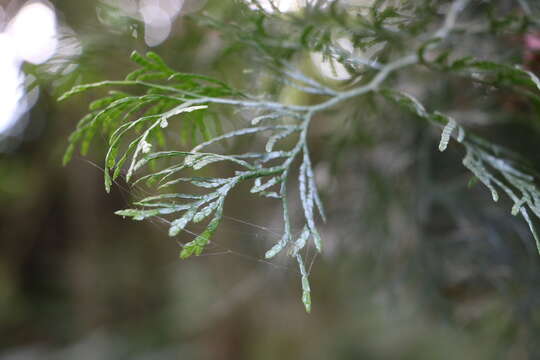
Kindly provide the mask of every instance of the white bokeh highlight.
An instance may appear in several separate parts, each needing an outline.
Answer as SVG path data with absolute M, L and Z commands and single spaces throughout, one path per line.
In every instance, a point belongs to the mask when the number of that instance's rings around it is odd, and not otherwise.
M 291 12 L 300 10 L 301 8 L 305 6 L 305 0 L 247 0 L 247 1 L 251 8 L 256 9 L 262 8 L 265 12 L 272 13 L 277 9 L 281 12 Z
M 141 0 L 139 11 L 144 22 L 145 26 L 145 41 L 148 46 L 153 47 L 158 45 L 165 41 L 170 35 L 173 23 L 183 7 L 184 0 Z
M 54 55 L 58 45 L 56 16 L 53 8 L 41 2 L 30 2 L 22 8 L 14 18 L 8 23 L 5 34 L 11 38 L 15 44 L 17 55 L 20 59 L 35 64 L 42 64 Z
M 4 33 L 0 33 L 0 47 L 2 54 L 0 57 L 0 97 L 1 101 L 0 112 L 0 135 L 12 127 L 18 118 L 18 113 L 19 105 L 24 95 L 22 87 L 24 77 L 20 71 L 20 62 L 17 57 L 16 48 L 11 38 Z
M 144 38 L 147 45 L 151 47 L 157 46 L 163 42 L 168 38 L 172 28 L 172 17 L 162 8 L 153 4 L 149 4 L 140 8 L 140 12 L 145 25 Z
M 121 11 L 127 16 L 138 20 L 144 22 L 144 39 L 146 44 L 150 47 L 154 47 L 159 45 L 165 41 L 170 35 L 174 22 L 179 15 L 185 12 L 184 8 L 188 9 L 193 7 L 191 3 L 194 1 L 199 4 L 204 5 L 207 0 L 101 0 Z
M 0 29 L 4 29 L 0 34 L 0 136 L 7 134 L 17 121 L 29 108 L 34 101 L 28 101 L 24 91 L 25 76 L 21 70 L 22 62 L 28 62 L 34 64 L 42 64 L 54 55 L 58 47 L 57 24 L 54 8 L 46 1 L 28 1 L 6 25 L 7 17 L 2 8 L 0 12 Z

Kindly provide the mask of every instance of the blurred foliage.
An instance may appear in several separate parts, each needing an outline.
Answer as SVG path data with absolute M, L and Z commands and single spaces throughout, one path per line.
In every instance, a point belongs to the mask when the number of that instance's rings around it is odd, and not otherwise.
M 466 2 L 426 1 L 375 1 L 372 8 L 354 0 L 292 13 L 263 13 L 238 2 L 209 1 L 203 11 L 178 20 L 169 39 L 146 57 L 134 56 L 143 69 L 149 60 L 168 64 L 160 78 L 138 78 L 142 73 L 117 81 L 138 68 L 128 60 L 133 50 L 148 55 L 137 21 L 111 10 L 111 17 L 96 16 L 97 3 L 54 2 L 65 21 L 73 27 L 82 45 L 83 53 L 70 61 L 78 68 L 67 76 L 44 73 L 42 67 L 28 68 L 42 85 L 42 98 L 31 114 L 26 139 L 17 150 L 0 158 L 0 246 L 1 359 L 70 359 L 74 358 L 127 359 L 183 358 L 418 359 L 533 359 L 537 357 L 540 322 L 538 310 L 540 262 L 533 236 L 537 210 L 538 62 L 533 42 L 538 33 L 536 4 L 523 1 Z M 90 103 L 95 115 L 122 98 L 128 107 L 146 98 L 163 102 L 149 114 L 138 113 L 124 124 L 154 115 L 157 131 L 144 141 L 163 155 L 193 155 L 200 145 L 220 135 L 263 126 L 293 126 L 306 117 L 270 116 L 276 112 L 310 113 L 305 139 L 308 166 L 303 155 L 291 162 L 292 178 L 288 181 L 290 234 L 300 240 L 310 228 L 297 179 L 309 166 L 326 208 L 327 222 L 315 221 L 325 245 L 321 256 L 309 245 L 301 250 L 312 287 L 313 312 L 308 317 L 298 305 L 298 270 L 283 256 L 266 260 L 263 254 L 282 238 L 282 205 L 270 198 L 250 199 L 250 184 L 230 193 L 216 233 L 198 258 L 178 262 L 176 247 L 196 240 L 206 227 L 196 223 L 186 232 L 168 237 L 169 224 L 160 217 L 141 223 L 128 223 L 112 214 L 133 200 L 142 207 L 168 198 L 155 193 L 155 183 L 126 183 L 130 162 L 91 163 L 74 154 L 71 165 L 60 167 L 65 138 Z M 99 118 L 91 133 L 81 132 L 72 141 L 95 139 L 97 146 L 82 146 L 93 159 L 106 158 L 108 137 L 122 126 L 115 116 Z M 222 147 L 190 162 L 222 160 L 225 154 L 248 154 L 266 146 L 267 137 L 252 132 L 248 139 L 228 137 Z M 336 73 L 343 66 L 351 78 L 340 81 L 323 76 L 310 54 L 318 51 Z M 181 115 L 184 127 L 156 115 L 200 105 L 209 107 Z M 239 169 L 218 162 L 200 176 L 215 179 Z M 54 99 L 72 86 L 92 90 L 60 104 Z M 146 90 L 165 81 L 184 93 L 169 100 L 167 92 Z M 142 176 L 186 165 L 166 158 Z M 184 184 L 175 184 L 173 195 L 202 196 Z M 292 137 L 276 143 L 286 152 L 298 145 Z M 107 197 L 99 183 L 104 173 L 112 192 Z M 117 85 L 111 95 L 101 88 L 81 84 Z M 148 128 L 132 129 L 136 140 Z M 153 161 L 140 145 L 141 160 Z M 337 40 L 347 36 L 354 51 Z M 485 186 L 501 198 L 495 204 Z M 253 119 L 270 123 L 250 126 Z

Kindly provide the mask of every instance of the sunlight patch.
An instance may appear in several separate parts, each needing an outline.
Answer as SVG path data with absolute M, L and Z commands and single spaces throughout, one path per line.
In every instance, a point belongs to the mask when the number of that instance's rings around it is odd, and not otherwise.
M 261 9 L 269 13 L 275 12 L 277 10 L 281 12 L 290 12 L 297 11 L 301 9 L 306 6 L 306 0 L 246 0 L 246 1 L 252 9 Z
M 20 68 L 25 61 L 34 64 L 42 64 L 52 57 L 57 49 L 58 43 L 56 17 L 54 8 L 44 1 L 28 1 L 6 25 L 8 17 L 0 6 L 0 28 L 4 28 L 4 32 L 0 32 L 0 50 L 2 54 L 0 58 L 0 95 L 2 99 L 2 105 L 0 109 L 0 135 L 5 134 L 15 125 L 17 121 L 30 107 L 24 92 L 25 77 Z

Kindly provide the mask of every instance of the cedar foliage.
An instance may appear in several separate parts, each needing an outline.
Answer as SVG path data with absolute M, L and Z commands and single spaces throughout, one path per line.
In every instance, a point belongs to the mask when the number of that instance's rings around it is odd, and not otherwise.
M 155 195 L 136 200 L 133 208 L 117 211 L 118 215 L 138 220 L 158 217 L 169 224 L 169 235 L 174 237 L 192 223 L 207 222 L 206 229 L 192 241 L 184 245 L 180 253 L 181 259 L 201 254 L 222 220 L 228 194 L 240 184 L 251 183 L 251 194 L 280 200 L 283 214 L 282 238 L 266 252 L 265 257 L 270 259 L 284 251 L 297 261 L 301 276 L 302 300 L 308 313 L 311 308 L 310 286 L 302 250 L 311 244 L 320 252 L 325 250 L 318 226 L 326 217 L 315 179 L 308 139 L 311 124 L 319 115 L 343 106 L 353 106 L 357 98 L 366 97 L 383 107 L 390 104 L 441 130 L 439 150 L 444 152 L 448 146 L 461 146 L 465 152 L 462 162 L 474 178 L 490 191 L 495 203 L 503 193 L 513 202 L 511 214 L 521 216 L 528 225 L 540 252 L 540 240 L 536 231 L 534 218 L 540 218 L 540 196 L 533 167 L 522 157 L 466 128 L 464 119 L 448 115 L 449 111 L 431 110 L 403 86 L 409 73 L 425 72 L 463 79 L 473 84 L 515 92 L 537 110 L 540 103 L 540 79 L 528 69 L 521 58 L 502 56 L 486 59 L 464 52 L 460 43 L 481 38 L 496 43 L 501 36 L 522 36 L 538 28 L 534 6 L 523 0 L 509 7 L 502 1 L 503 16 L 497 4 L 480 4 L 467 0 L 441 1 L 375 0 L 369 6 L 345 1 L 310 1 L 300 12 L 282 13 L 275 6 L 272 12 L 257 1 L 237 3 L 238 15 L 235 22 L 228 22 L 206 15 L 197 15 L 201 25 L 217 29 L 231 44 L 231 49 L 247 55 L 275 82 L 308 96 L 308 104 L 299 104 L 268 97 L 261 94 L 239 89 L 213 77 L 176 71 L 152 51 L 144 55 L 134 52 L 131 58 L 139 67 L 121 80 L 110 80 L 76 86 L 62 96 L 61 100 L 98 88 L 117 89 L 89 105 L 89 113 L 81 120 L 70 137 L 63 163 L 68 163 L 77 147 L 85 156 L 96 134 L 101 133 L 108 139 L 104 164 L 105 188 L 108 193 L 114 180 L 123 174 L 129 184 L 145 183 L 155 189 Z M 335 73 L 340 65 L 351 75 L 347 81 L 330 81 L 306 71 L 301 64 L 313 52 L 320 53 Z M 221 121 L 225 106 L 252 113 L 250 124 L 231 131 L 223 131 Z M 250 152 L 231 154 L 225 152 L 224 143 L 242 137 L 265 139 L 264 146 L 255 145 Z M 299 201 L 303 210 L 301 234 L 293 234 L 290 201 Z M 233 169 L 229 174 L 211 175 L 206 169 L 220 163 L 230 163 Z M 194 192 L 182 193 L 175 191 L 175 185 L 191 184 Z M 290 196 L 293 185 L 300 198 L 294 199 Z M 473 22 L 481 26 L 473 29 L 466 25 Z M 345 38 L 352 47 L 341 46 Z M 171 134 L 179 141 L 169 142 Z

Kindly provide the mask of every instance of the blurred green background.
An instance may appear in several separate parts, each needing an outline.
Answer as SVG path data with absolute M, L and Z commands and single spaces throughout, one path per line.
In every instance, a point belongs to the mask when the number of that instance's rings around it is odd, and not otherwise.
M 226 205 L 226 219 L 205 255 L 180 262 L 178 243 L 167 236 L 167 227 L 157 222 L 130 222 L 112 214 L 129 206 L 131 196 L 146 192 L 119 182 L 108 196 L 103 189 L 103 141 L 96 143 L 87 159 L 78 156 L 66 167 L 60 166 L 66 139 L 96 93 L 58 104 L 56 98 L 73 84 L 121 78 L 135 67 L 128 59 L 132 50 L 149 51 L 142 23 L 105 4 L 94 1 L 57 0 L 51 3 L 73 47 L 59 70 L 46 72 L 47 65 L 24 65 L 27 74 L 35 74 L 40 86 L 40 99 L 25 117 L 27 125 L 18 136 L 4 136 L 0 161 L 0 359 L 416 359 L 536 359 L 540 349 L 540 260 L 525 224 L 509 215 L 509 204 L 492 204 L 487 191 L 479 186 L 467 188 L 469 176 L 461 164 L 462 152 L 451 147 L 443 154 L 436 151 L 438 133 L 395 109 L 373 110 L 370 99 L 358 100 L 358 107 L 340 109 L 316 119 L 310 140 L 319 183 L 330 219 L 322 226 L 325 254 L 310 256 L 313 314 L 303 312 L 297 267 L 286 258 L 264 262 L 264 253 L 280 235 L 280 208 L 274 202 L 257 200 L 239 192 Z M 165 41 L 152 48 L 179 71 L 209 74 L 242 88 L 260 89 L 256 63 L 234 51 L 218 31 L 203 26 L 197 18 L 203 11 L 233 22 L 237 11 L 233 1 L 186 1 Z M 464 81 L 414 72 L 410 77 L 429 85 L 429 104 L 461 110 L 471 126 L 538 161 L 538 129 L 533 112 L 510 94 L 464 86 Z M 500 36 L 501 46 L 520 57 L 522 44 L 513 38 Z M 8 20 L 24 5 L 23 1 L 0 1 Z M 232 113 L 229 121 L 244 121 L 242 114 Z M 280 88 L 274 96 L 296 96 Z M 192 235 L 184 233 L 177 241 L 188 241 Z

